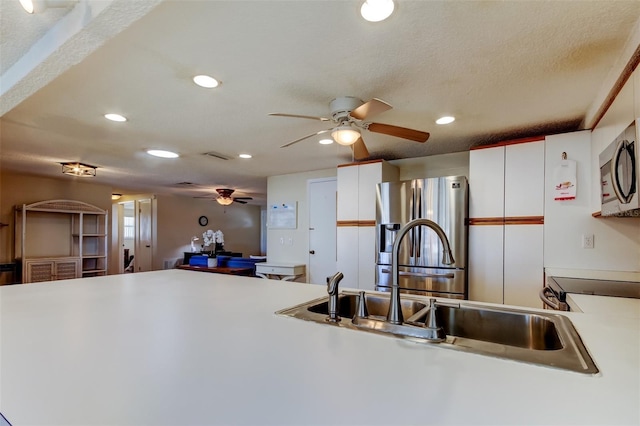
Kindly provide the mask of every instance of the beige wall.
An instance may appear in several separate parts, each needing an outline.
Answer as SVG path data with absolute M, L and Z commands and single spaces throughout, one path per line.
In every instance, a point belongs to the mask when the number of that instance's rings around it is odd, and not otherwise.
M 65 199 L 85 202 L 106 210 L 111 208 L 111 187 L 92 183 L 84 178 L 77 178 L 64 176 L 59 179 L 47 178 L 29 175 L 14 173 L 4 170 L 2 173 L 0 191 L 0 222 L 9 224 L 10 226 L 0 228 L 0 262 L 11 262 L 14 258 L 14 206 L 47 200 L 60 199 Z M 50 253 L 56 253 L 57 238 L 47 238 L 47 235 L 43 235 L 41 248 Z M 44 247 L 49 244 L 52 247 Z
M 114 207 L 118 202 L 145 198 L 152 199 L 154 239 L 153 269 L 162 269 L 166 260 L 182 259 L 184 251 L 190 250 L 190 239 L 194 234 L 200 237 L 206 229 L 222 230 L 225 236 L 225 248 L 232 251 L 241 252 L 246 256 L 260 253 L 260 206 L 234 204 L 224 207 L 212 201 L 179 196 L 143 194 L 126 196 L 115 202 L 111 200 L 112 187 L 96 184 L 81 178 L 65 177 L 58 179 L 13 173 L 4 171 L 0 177 L 0 222 L 11 226 L 0 228 L 0 262 L 11 262 L 14 258 L 14 218 L 13 209 L 15 205 L 28 204 L 39 201 L 57 199 L 67 199 L 81 201 L 92 204 L 109 211 L 109 234 L 115 236 L 111 228 L 115 229 L 117 222 Z M 117 273 L 119 252 L 117 242 L 112 239 L 110 247 L 109 273 Z M 42 238 L 42 245 L 52 244 L 50 253 L 56 253 L 57 238 Z M 198 218 L 203 215 L 209 217 L 209 226 L 201 227 L 198 223 Z
M 425 157 L 395 160 L 389 161 L 389 163 L 399 168 L 400 175 L 399 178 L 400 181 L 416 179 L 430 178 L 448 176 L 469 176 L 469 151 Z
M 209 229 L 222 231 L 225 239 L 225 249 L 229 251 L 240 252 L 246 257 L 260 254 L 260 206 L 235 203 L 229 206 L 222 206 L 214 201 L 210 200 L 168 195 L 157 195 L 157 238 L 152 269 L 163 269 L 165 260 L 172 262 L 178 259 L 182 259 L 185 251 L 190 251 L 190 243 L 192 235 L 201 238 L 195 244 L 202 243 L 202 233 Z M 203 227 L 198 224 L 198 217 L 205 215 L 209 221 L 208 225 Z

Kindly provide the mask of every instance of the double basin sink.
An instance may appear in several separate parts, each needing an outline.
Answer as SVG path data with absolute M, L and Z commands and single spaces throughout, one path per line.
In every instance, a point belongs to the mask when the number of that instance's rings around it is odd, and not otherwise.
M 446 340 L 437 344 L 450 349 L 464 351 L 552 367 L 588 374 L 595 374 L 599 371 L 570 320 L 563 315 L 500 307 L 491 307 L 449 299 L 437 302 L 436 309 L 437 324 L 444 329 Z M 402 295 L 401 306 L 404 322 L 400 325 L 389 324 L 386 320 L 389 304 L 389 294 L 372 293 L 359 293 L 344 291 L 338 295 L 338 314 L 341 320 L 337 322 L 329 321 L 329 297 L 320 298 L 276 312 L 280 315 L 352 329 L 387 335 L 422 342 L 432 342 L 425 338 L 425 326 L 429 313 L 429 300 L 418 296 Z M 362 317 L 357 315 L 360 295 L 365 297 L 368 316 Z

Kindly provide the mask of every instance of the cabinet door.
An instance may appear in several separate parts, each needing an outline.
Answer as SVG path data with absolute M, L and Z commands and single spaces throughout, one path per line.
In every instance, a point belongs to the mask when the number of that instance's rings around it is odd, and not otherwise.
M 376 185 L 382 181 L 382 163 L 372 163 L 359 166 L 358 185 L 358 220 L 376 220 Z
M 358 288 L 361 290 L 375 290 L 376 251 L 375 246 L 375 234 L 376 228 L 373 226 L 364 226 L 358 228 L 358 267 L 359 271 L 358 282 Z
M 23 282 L 28 283 L 41 282 L 50 281 L 54 279 L 54 261 L 33 261 L 27 260 L 24 265 L 25 271 L 25 278 Z
M 359 232 L 357 226 L 337 226 L 337 270 L 343 273 L 344 277 L 340 284 L 341 287 L 358 288 L 359 280 L 359 244 L 358 240 Z M 331 273 L 326 274 L 331 276 Z
M 544 141 L 507 145 L 505 152 L 504 193 L 504 217 L 540 216 L 544 215 Z
M 538 308 L 542 308 L 542 303 L 539 297 L 539 292 L 543 286 L 544 280 L 543 253 L 543 225 L 509 225 L 504 228 L 504 304 Z
M 54 262 L 55 278 L 56 280 L 71 279 L 79 277 L 78 270 L 79 272 L 79 260 L 63 260 Z
M 469 198 L 470 218 L 504 217 L 504 192 L 505 148 L 501 146 L 493 148 L 479 149 L 470 151 L 469 176 Z
M 358 203 L 359 179 L 358 166 L 346 166 L 337 168 L 337 221 L 358 220 Z
M 498 225 L 480 225 L 469 227 L 469 266 L 468 270 L 469 296 L 470 300 L 493 303 L 503 303 L 504 298 L 503 293 L 503 238 L 504 226 Z

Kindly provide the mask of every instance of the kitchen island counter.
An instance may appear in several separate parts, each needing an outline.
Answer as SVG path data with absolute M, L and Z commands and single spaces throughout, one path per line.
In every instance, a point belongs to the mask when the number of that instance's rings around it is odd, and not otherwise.
M 301 424 L 636 424 L 640 423 L 640 327 L 636 317 L 568 313 L 601 372 L 593 376 L 451 350 L 432 344 L 423 344 L 275 315 L 275 311 L 327 294 L 324 286 L 179 270 L 174 270 L 0 287 L 0 411 L 15 425 L 71 425 L 110 424 L 114 425 Z

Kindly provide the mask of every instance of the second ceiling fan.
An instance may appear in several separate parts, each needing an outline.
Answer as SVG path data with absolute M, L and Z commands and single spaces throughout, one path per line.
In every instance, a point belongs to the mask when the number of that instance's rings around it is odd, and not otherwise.
M 417 130 L 387 124 L 364 121 L 370 117 L 386 111 L 393 107 L 389 104 L 376 98 L 366 102 L 354 97 L 347 96 L 334 99 L 330 104 L 331 118 L 281 113 L 270 113 L 269 116 L 275 116 L 310 119 L 336 123 L 334 127 L 307 135 L 283 145 L 280 148 L 284 148 L 314 136 L 330 132 L 334 140 L 341 145 L 351 146 L 355 160 L 366 160 L 370 155 L 361 136 L 361 130 L 367 130 L 375 133 L 379 133 L 423 143 L 430 137 L 429 133 Z

